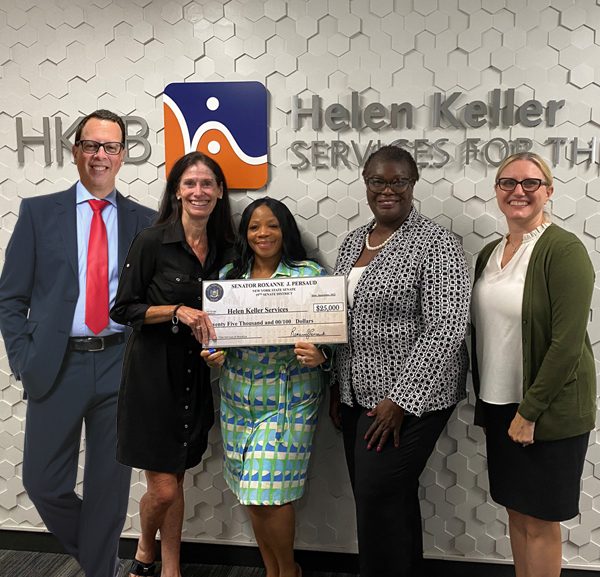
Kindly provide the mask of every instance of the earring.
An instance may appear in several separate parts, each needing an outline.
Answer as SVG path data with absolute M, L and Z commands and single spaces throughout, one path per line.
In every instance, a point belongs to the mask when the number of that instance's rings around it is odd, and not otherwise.
M 181 197 L 180 196 L 176 196 L 176 200 L 181 200 Z

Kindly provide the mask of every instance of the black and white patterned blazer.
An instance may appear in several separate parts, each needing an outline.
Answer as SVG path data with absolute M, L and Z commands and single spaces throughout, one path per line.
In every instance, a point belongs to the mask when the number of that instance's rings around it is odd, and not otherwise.
M 337 346 L 333 379 L 340 387 L 342 402 L 352 406 L 352 388 L 358 404 L 371 409 L 387 397 L 411 414 L 419 416 L 426 412 L 451 407 L 466 396 L 465 386 L 468 362 L 465 335 L 469 315 L 470 281 L 462 246 L 448 230 L 419 214 L 414 207 L 394 236 L 368 265 L 358 281 L 354 295 L 354 305 L 349 311 L 349 344 Z M 374 225 L 372 221 L 348 234 L 340 249 L 334 275 L 348 275 L 361 253 L 367 234 Z

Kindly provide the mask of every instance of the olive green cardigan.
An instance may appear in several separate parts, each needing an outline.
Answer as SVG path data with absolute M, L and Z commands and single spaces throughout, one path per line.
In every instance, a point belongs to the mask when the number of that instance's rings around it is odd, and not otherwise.
M 594 358 L 587 328 L 595 274 L 585 247 L 575 235 L 551 223 L 535 244 L 527 270 L 524 287 L 522 307 L 523 395 L 518 411 L 525 419 L 536 422 L 534 438 L 538 440 L 555 440 L 579 435 L 594 428 L 596 411 L 596 379 Z M 475 269 L 475 283 L 479 279 L 498 240 L 486 245 L 479 254 Z M 472 362 L 475 393 L 479 393 L 479 377 L 476 354 L 476 333 L 472 326 Z M 475 423 L 485 427 L 480 401 L 478 397 L 475 412 Z

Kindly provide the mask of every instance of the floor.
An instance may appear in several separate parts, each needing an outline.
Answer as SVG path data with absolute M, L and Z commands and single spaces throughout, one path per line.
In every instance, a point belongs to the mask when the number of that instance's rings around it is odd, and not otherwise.
M 0 549 L 0 577 L 85 577 L 79 566 L 72 558 L 64 554 L 6 550 Z M 426 560 L 426 574 L 422 577 L 514 577 L 514 571 L 510 565 L 487 564 Z M 203 564 L 183 564 L 182 569 L 182 577 L 265 577 L 263 568 L 238 566 Z M 312 571 L 305 568 L 302 577 L 359 577 L 355 574 L 344 572 L 334 572 Z M 598 575 L 598 571 L 588 570 L 562 570 L 562 577 L 594 577 Z M 128 561 L 119 577 L 127 577 Z
M 76 561 L 67 555 L 61 554 L 18 551 L 0 550 L 0 577 L 85 577 Z M 264 569 L 253 567 L 239 567 L 216 565 L 187 564 L 182 566 L 182 577 L 264 577 Z M 356 577 L 348 573 L 317 572 L 305 571 L 302 577 Z

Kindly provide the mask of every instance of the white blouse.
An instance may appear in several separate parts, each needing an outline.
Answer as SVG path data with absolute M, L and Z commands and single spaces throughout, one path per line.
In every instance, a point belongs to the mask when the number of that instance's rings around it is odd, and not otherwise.
M 350 271 L 347 276 L 347 300 L 350 307 L 352 308 L 354 304 L 354 293 L 358 282 L 362 274 L 366 268 L 366 266 L 361 266 L 359 267 L 353 267 Z
M 488 403 L 501 405 L 520 402 L 523 398 L 522 393 L 523 370 L 522 363 L 522 304 L 524 285 L 528 266 L 534 246 L 550 223 L 544 223 L 529 233 L 524 235 L 522 243 L 514 255 L 504 268 L 501 267 L 502 256 L 508 241 L 507 237 L 495 247 L 480 278 L 473 288 L 471 311 L 477 336 L 477 356 L 480 375 L 480 399 Z

